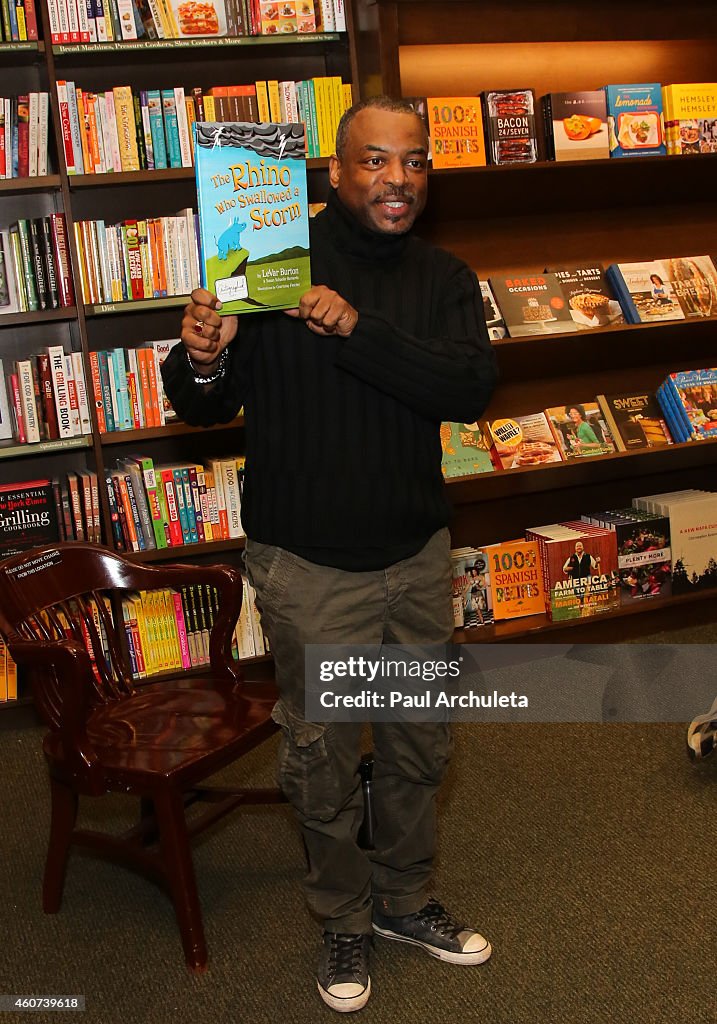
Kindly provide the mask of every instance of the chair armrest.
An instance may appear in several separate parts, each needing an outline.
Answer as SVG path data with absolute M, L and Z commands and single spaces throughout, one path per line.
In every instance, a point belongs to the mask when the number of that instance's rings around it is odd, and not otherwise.
M 49 724 L 59 731 L 63 744 L 65 756 L 68 762 L 75 762 L 75 769 L 87 773 L 97 762 L 97 756 L 87 737 L 85 727 L 88 712 L 91 706 L 90 695 L 94 690 L 92 669 L 88 651 L 79 643 L 70 639 L 52 640 L 26 640 L 13 633 L 8 633 L 8 652 L 17 664 L 41 670 L 54 670 L 59 684 L 54 702 L 49 703 L 42 699 L 45 713 L 50 720 Z M 50 706 L 55 714 L 49 713 Z

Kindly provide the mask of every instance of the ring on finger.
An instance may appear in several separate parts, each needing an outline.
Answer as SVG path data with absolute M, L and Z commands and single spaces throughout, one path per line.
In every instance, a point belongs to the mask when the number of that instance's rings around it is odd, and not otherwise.
M 201 320 L 197 320 L 195 324 L 193 329 L 200 337 L 203 333 L 204 322 Z

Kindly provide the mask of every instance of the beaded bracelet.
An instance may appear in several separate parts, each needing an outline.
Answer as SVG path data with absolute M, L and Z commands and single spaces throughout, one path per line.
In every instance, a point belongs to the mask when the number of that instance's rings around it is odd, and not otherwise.
M 217 368 L 211 375 L 202 375 L 199 370 L 193 363 L 187 351 L 186 354 L 188 363 L 194 375 L 194 383 L 200 385 L 215 383 L 225 375 L 228 359 L 228 351 L 226 347 L 220 355 Z

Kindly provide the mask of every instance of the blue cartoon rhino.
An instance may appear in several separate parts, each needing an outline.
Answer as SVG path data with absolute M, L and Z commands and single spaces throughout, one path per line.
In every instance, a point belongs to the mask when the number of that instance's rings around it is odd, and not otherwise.
M 241 239 L 241 235 L 246 227 L 246 222 L 239 223 L 238 219 L 234 218 L 220 236 L 217 242 L 218 258 L 223 261 L 227 259 L 230 251 L 238 251 L 242 248 Z

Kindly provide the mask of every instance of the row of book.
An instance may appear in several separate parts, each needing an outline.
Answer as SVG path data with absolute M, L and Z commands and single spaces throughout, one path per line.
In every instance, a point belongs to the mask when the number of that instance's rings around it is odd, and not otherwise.
M 598 615 L 645 599 L 692 593 L 717 587 L 717 492 L 689 489 L 634 498 L 630 507 L 583 514 L 580 519 L 529 528 L 523 539 L 476 548 L 467 547 L 453 550 L 453 606 L 455 627 L 470 629 L 504 619 L 543 613 L 555 622 Z
M 138 551 L 176 547 L 245 537 L 241 519 L 241 484 L 244 456 L 208 460 L 206 466 L 192 463 L 155 466 L 150 456 L 137 455 L 117 460 L 106 476 L 114 545 L 118 551 Z
M 17 700 L 18 684 L 18 679 L 17 666 L 9 652 L 4 638 L 0 634 L 0 704 Z
M 66 79 L 57 82 L 64 157 L 69 174 L 106 173 L 186 167 L 193 166 L 192 125 L 196 122 L 305 123 L 308 157 L 332 155 L 338 120 L 352 102 L 351 86 L 332 76 L 300 81 L 259 81 L 248 85 L 216 86 L 204 91 L 198 87 L 186 94 L 183 87 L 132 91 L 131 86 L 118 86 L 103 92 L 87 92 Z
M 188 294 L 200 284 L 197 215 L 190 207 L 173 216 L 122 221 L 118 224 L 108 224 L 101 220 L 78 221 L 73 224 L 80 264 L 82 298 L 88 304 L 119 302 Z
M 122 614 L 132 673 L 135 679 L 146 678 L 159 673 L 200 667 L 209 665 L 209 638 L 219 609 L 218 592 L 212 585 L 189 585 L 178 590 L 168 588 L 133 593 L 122 599 Z M 242 576 L 243 592 L 241 612 L 234 631 L 232 650 L 236 658 L 243 659 L 265 655 L 268 649 L 255 605 L 255 592 L 246 578 Z
M 0 41 L 12 42 L 19 41 L 34 41 L 38 39 L 38 19 L 35 0 L 0 0 Z
M 346 31 L 345 0 L 220 0 L 99 0 L 48 0 L 52 44 L 58 44 L 163 39 L 185 39 L 210 38 Z
M 44 351 L 25 359 L 14 361 L 11 372 L 0 363 L 0 440 L 12 439 L 18 444 L 30 444 L 42 441 L 76 437 L 91 434 L 92 426 L 81 352 L 66 353 L 60 345 L 46 347 Z
M 64 213 L 55 213 L 50 215 L 31 219 L 20 219 L 6 228 L 0 228 L 0 313 L 22 312 L 53 309 L 72 306 L 75 302 Z
M 661 409 L 675 440 L 684 442 L 717 439 L 717 368 L 705 368 L 694 370 L 671 372 L 658 389 L 657 396 Z
M 442 469 L 446 478 L 528 467 L 537 468 L 554 463 L 592 458 L 620 451 L 632 451 L 662 447 L 673 443 L 673 436 L 665 415 L 653 392 L 643 391 L 591 397 L 533 413 L 492 419 L 470 424 L 446 422 L 441 425 Z
M 0 179 L 21 178 L 43 176 L 48 173 L 48 148 L 49 94 L 45 92 L 31 92 L 14 97 L 0 97 Z
M 164 391 L 160 368 L 171 349 L 180 339 L 152 341 L 145 345 L 130 349 L 117 348 L 112 350 L 90 352 L 91 376 L 94 401 L 101 433 L 161 426 L 176 419 L 176 415 Z
M 69 471 L 60 477 L 0 485 L 0 559 L 8 558 L 35 546 L 73 540 L 101 543 L 101 519 L 97 474 L 90 470 Z
M 543 155 L 547 160 L 566 161 L 717 152 L 717 83 L 688 83 L 662 86 L 658 83 L 611 84 L 595 90 L 546 94 L 537 105 L 533 89 L 486 90 L 478 96 L 440 97 L 412 97 L 408 99 L 427 124 L 431 143 L 431 158 L 435 168 L 537 162 Z
M 657 323 L 672 320 L 697 320 L 717 316 L 717 270 L 709 255 L 673 256 L 657 260 L 612 264 L 605 269 L 599 264 L 549 268 L 539 273 L 516 272 L 488 278 L 480 283 L 486 321 L 491 339 L 498 340 L 507 334 L 511 337 L 564 333 L 624 323 Z

